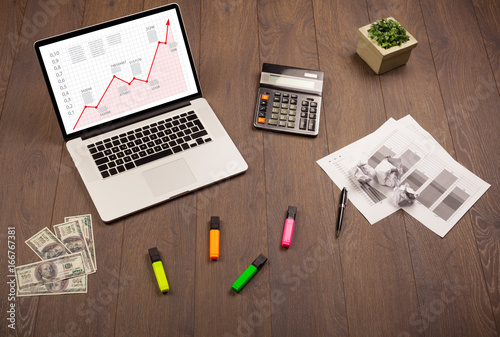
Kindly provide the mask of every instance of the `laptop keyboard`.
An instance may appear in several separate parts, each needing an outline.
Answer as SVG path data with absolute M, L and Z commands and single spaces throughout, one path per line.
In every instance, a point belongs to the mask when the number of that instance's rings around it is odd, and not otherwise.
M 204 127 L 194 111 L 187 112 L 116 136 L 88 145 L 89 150 L 103 178 L 107 178 L 114 175 L 130 170 L 150 162 L 203 144 L 212 141 Z

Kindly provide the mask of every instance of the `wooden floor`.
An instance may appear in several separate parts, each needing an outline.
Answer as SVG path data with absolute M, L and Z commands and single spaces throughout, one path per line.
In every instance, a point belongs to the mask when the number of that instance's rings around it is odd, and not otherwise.
M 98 272 L 90 276 L 88 294 L 17 298 L 15 331 L 6 327 L 9 307 L 7 277 L 0 282 L 0 335 L 25 336 L 496 336 L 500 335 L 500 243 L 499 143 L 500 117 L 500 2 L 496 0 L 375 0 L 329 1 L 179 0 L 204 95 L 250 166 L 245 174 L 105 226 L 101 220 L 66 150 L 32 45 L 39 39 L 161 5 L 164 1 L 40 0 L 0 1 L 0 275 L 7 275 L 7 227 L 15 227 L 16 266 L 39 260 L 23 242 L 43 227 L 61 223 L 66 215 L 93 214 Z M 339 240 L 334 235 L 340 192 L 315 161 L 372 132 L 390 117 L 400 118 L 410 113 L 455 159 L 492 186 L 443 239 L 401 211 L 371 226 L 355 207 L 348 207 L 345 226 Z M 257 131 L 252 124 L 260 71 L 263 62 L 324 70 L 325 76 L 320 133 L 315 139 Z M 419 42 L 407 65 L 378 77 L 356 54 L 356 28 L 386 16 L 396 17 Z M 158 292 L 147 252 L 154 245 L 160 249 L 172 292 L 163 296 Z M 231 294 L 231 284 L 261 252 L 270 260 L 239 295 Z M 208 228 L 211 215 L 221 216 L 221 260 L 212 263 L 208 257 Z M 287 206 L 297 205 L 298 213 L 292 248 L 285 250 L 279 248 Z

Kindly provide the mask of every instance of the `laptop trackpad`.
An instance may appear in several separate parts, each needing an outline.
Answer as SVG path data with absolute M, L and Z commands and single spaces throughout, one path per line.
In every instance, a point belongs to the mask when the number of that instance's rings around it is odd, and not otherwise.
M 143 176 L 147 182 L 150 189 L 155 197 L 156 197 L 191 184 L 196 182 L 196 178 L 191 171 L 185 160 L 181 158 L 168 164 L 162 165 L 143 172 Z

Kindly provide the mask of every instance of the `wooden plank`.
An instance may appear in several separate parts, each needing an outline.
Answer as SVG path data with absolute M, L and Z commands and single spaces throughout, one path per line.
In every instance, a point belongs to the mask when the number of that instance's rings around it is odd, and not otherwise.
M 171 336 L 193 335 L 194 313 L 195 240 L 196 212 L 186 211 L 196 209 L 196 195 L 192 194 L 155 207 L 129 217 L 115 225 L 124 226 L 122 274 L 133 277 L 126 292 L 119 295 L 117 310 L 116 329 L 116 336 L 132 335 Z M 151 265 L 148 248 L 158 247 L 170 287 L 169 293 L 165 295 L 160 293 Z M 188 23 L 194 23 L 194 27 L 186 26 L 187 35 L 198 42 L 199 3 L 193 2 L 181 1 L 180 5 L 184 19 Z M 145 9 L 161 6 L 164 2 L 156 1 L 146 1 L 144 5 Z M 199 49 L 198 44 L 190 45 L 195 50 Z
M 500 2 L 488 0 L 473 0 L 472 2 L 486 50 L 496 83 L 497 90 L 500 94 L 500 16 Z
M 410 314 L 418 309 L 418 303 L 402 212 L 398 212 L 371 226 L 353 205 L 347 208 L 346 223 L 339 240 L 343 277 L 349 334 L 353 336 L 365 336 L 369 331 L 388 336 L 396 336 L 403 331 L 407 331 L 413 336 L 422 335 L 407 321 Z M 356 54 L 356 30 L 374 20 L 366 15 L 366 1 L 358 1 L 347 3 L 341 1 L 325 2 L 314 2 L 319 55 L 321 67 L 327 74 L 324 105 L 329 147 L 329 153 L 341 148 L 373 131 L 386 120 L 383 99 L 378 77 Z M 336 188 L 334 205 L 338 205 L 338 192 Z
M 466 287 L 471 287 L 470 293 L 464 290 L 461 300 L 466 302 L 474 321 L 463 325 L 462 333 L 492 335 L 500 333 L 500 271 L 498 262 L 500 235 L 497 224 L 499 219 L 498 198 L 498 177 L 499 157 L 491 155 L 498 152 L 497 131 L 500 127 L 500 116 L 498 112 L 500 100 L 483 41 L 477 38 L 481 33 L 470 2 L 462 2 L 444 1 L 436 3 L 431 1 L 422 1 L 421 5 L 443 99 L 457 158 L 460 163 L 492 185 L 489 191 L 474 205 L 466 216 L 457 226 L 458 231 L 465 230 L 464 240 L 474 240 L 480 260 L 468 250 L 458 253 L 462 259 L 472 259 L 466 266 L 472 266 L 473 270 L 465 269 L 461 270 L 468 275 Z M 472 243 L 456 242 L 459 247 L 475 247 Z M 457 25 L 458 20 L 469 23 L 463 26 Z M 472 295 L 474 299 L 471 306 Z
M 492 320 L 488 300 L 488 294 L 484 282 L 474 241 L 470 239 L 471 234 L 470 219 L 468 215 L 443 239 L 431 232 L 410 216 L 405 214 L 405 220 L 413 263 L 420 307 L 407 318 L 412 326 L 427 336 L 458 335 L 486 335 L 492 331 L 482 324 Z M 387 113 L 397 119 L 410 114 L 427 130 L 452 154 L 454 153 L 447 119 L 440 91 L 446 89 L 437 79 L 427 34 L 436 27 L 426 29 L 419 4 L 411 1 L 399 2 L 397 7 L 388 13 L 385 1 L 370 0 L 368 3 L 371 21 L 390 15 L 394 16 L 405 28 L 417 38 L 419 44 L 405 67 L 390 72 L 380 78 L 384 95 L 384 101 Z M 464 318 L 457 321 L 457 317 Z
M 343 336 L 348 334 L 342 274 L 338 242 L 335 238 L 336 221 L 332 185 L 315 161 L 328 154 L 326 126 L 325 121 L 329 112 L 324 103 L 318 137 L 312 138 L 267 132 L 263 132 L 264 140 L 267 215 L 269 254 L 272 265 L 271 274 L 271 292 L 279 295 L 273 303 L 272 329 L 273 335 Z M 319 69 L 317 43 L 315 34 L 319 24 L 314 20 L 315 14 L 311 1 L 297 1 L 292 5 L 286 1 L 261 1 L 259 5 L 260 61 L 304 68 Z M 289 249 L 281 249 L 281 236 L 288 206 L 297 206 L 297 214 L 292 245 Z M 326 72 L 326 79 L 331 78 L 331 73 Z M 323 98 L 329 100 L 328 92 Z
M 12 3 L 7 1 L 2 1 L 0 4 L 0 83 L 0 119 L 2 114 L 2 110 L 11 73 L 14 58 L 18 49 L 19 41 L 24 44 L 28 41 L 25 37 L 29 31 L 27 29 L 28 25 L 26 23 L 24 27 L 24 32 L 21 31 L 26 4 L 26 0 Z
M 2 216 L 0 223 L 2 234 L 7 234 L 7 227 L 14 227 L 16 232 L 15 237 L 16 246 L 14 250 L 17 266 L 37 261 L 38 257 L 23 242 L 44 227 L 52 224 L 52 210 L 55 197 L 62 143 L 58 125 L 33 48 L 35 40 L 76 28 L 81 24 L 81 12 L 68 5 L 59 5 L 56 20 L 41 10 L 39 2 L 32 1 L 26 6 L 24 25 L 38 23 L 31 33 L 23 36 L 27 41 L 19 44 L 19 49 L 12 67 L 11 81 L 5 100 L 0 128 L 0 170 L 1 174 L 0 209 Z M 5 322 L 0 325 L 0 335 L 23 336 L 35 335 L 35 328 L 40 300 L 36 297 L 23 297 L 16 300 L 16 319 L 15 330 L 7 329 Z M 2 243 L 1 265 L 6 266 L 6 245 Z M 0 286 L 0 292 L 7 295 L 7 285 L 4 281 Z M 0 303 L 3 313 L 9 303 L 3 299 Z M 83 6 L 81 2 L 75 2 L 74 6 L 79 9 Z
M 195 336 L 271 336 L 270 313 L 263 312 L 260 306 L 270 304 L 269 271 L 273 263 L 269 261 L 244 289 L 238 294 L 232 293 L 231 286 L 260 253 L 268 256 L 265 208 L 264 164 L 262 151 L 262 136 L 253 129 L 251 113 L 254 105 L 254 97 L 248 89 L 254 87 L 259 68 L 258 49 L 257 1 L 230 1 L 224 2 L 202 1 L 201 14 L 201 36 L 199 77 L 204 95 L 249 166 L 248 172 L 198 192 L 197 203 L 196 275 Z M 209 259 L 209 222 L 211 216 L 219 216 L 221 220 L 220 258 L 215 263 Z

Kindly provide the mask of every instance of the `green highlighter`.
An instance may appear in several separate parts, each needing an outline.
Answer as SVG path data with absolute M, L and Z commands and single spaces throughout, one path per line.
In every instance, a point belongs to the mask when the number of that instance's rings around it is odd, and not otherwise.
M 232 290 L 237 293 L 241 290 L 260 269 L 265 263 L 267 261 L 267 257 L 261 254 L 260 254 L 235 282 L 232 286 Z

